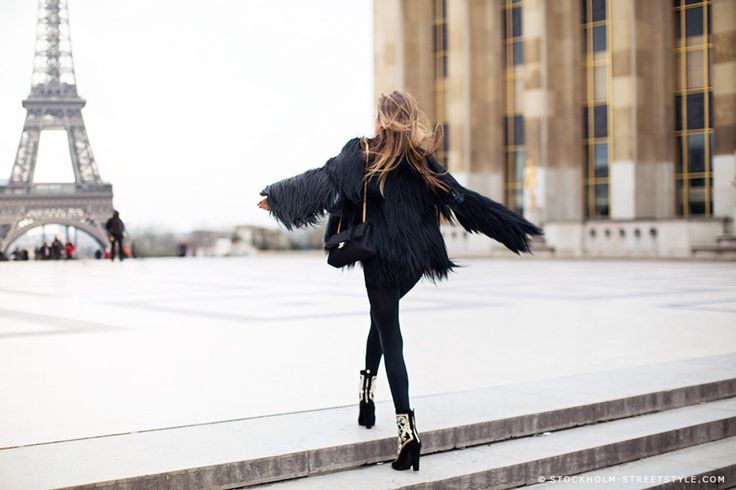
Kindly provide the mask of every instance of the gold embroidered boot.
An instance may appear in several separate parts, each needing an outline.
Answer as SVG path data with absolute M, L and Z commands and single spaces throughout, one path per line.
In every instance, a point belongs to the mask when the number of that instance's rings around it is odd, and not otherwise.
M 398 428 L 398 440 L 397 457 L 392 463 L 392 468 L 396 470 L 405 470 L 412 466 L 414 471 L 418 471 L 421 447 L 421 442 L 416 428 L 414 412 L 412 409 L 405 411 L 396 411 L 396 420 Z
M 359 417 L 358 421 L 359 425 L 364 426 L 370 429 L 375 423 L 375 409 L 374 398 L 376 374 L 367 369 L 360 371 L 359 412 Z

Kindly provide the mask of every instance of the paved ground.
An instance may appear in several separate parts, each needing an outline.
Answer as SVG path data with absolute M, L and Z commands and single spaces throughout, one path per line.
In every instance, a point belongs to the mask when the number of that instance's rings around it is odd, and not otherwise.
M 325 265 L 322 255 L 264 256 L 239 259 L 152 259 L 136 262 L 0 263 L 0 437 L 0 449 L 22 445 L 351 404 L 357 399 L 357 381 L 368 324 L 360 271 L 342 273 Z M 403 302 L 402 321 L 413 395 L 426 395 L 736 352 L 736 263 L 588 261 L 500 259 L 461 261 L 469 266 L 438 287 L 422 282 Z M 381 370 L 377 397 L 388 400 L 390 394 Z

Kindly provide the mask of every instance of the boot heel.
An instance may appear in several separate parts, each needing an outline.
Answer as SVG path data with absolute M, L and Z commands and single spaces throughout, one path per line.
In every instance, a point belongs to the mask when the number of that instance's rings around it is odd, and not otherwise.
M 367 403 L 360 401 L 359 406 L 359 419 L 358 421 L 359 425 L 364 426 L 369 429 L 375 424 L 375 407 L 374 402 L 371 400 Z
M 412 467 L 413 471 L 419 471 L 420 464 L 420 445 L 412 454 Z

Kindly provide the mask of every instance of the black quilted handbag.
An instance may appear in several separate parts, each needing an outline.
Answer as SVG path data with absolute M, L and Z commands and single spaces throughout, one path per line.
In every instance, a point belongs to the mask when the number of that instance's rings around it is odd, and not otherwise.
M 335 234 L 330 237 L 325 243 L 325 249 L 328 253 L 327 261 L 329 265 L 338 268 L 363 260 L 367 260 L 375 255 L 375 250 L 370 244 L 370 223 L 366 221 L 366 211 L 367 179 L 365 179 L 363 188 L 362 219 L 360 223 L 341 231 L 342 217 L 338 223 L 338 226 Z M 366 166 L 368 161 L 368 145 L 364 139 L 365 149 Z

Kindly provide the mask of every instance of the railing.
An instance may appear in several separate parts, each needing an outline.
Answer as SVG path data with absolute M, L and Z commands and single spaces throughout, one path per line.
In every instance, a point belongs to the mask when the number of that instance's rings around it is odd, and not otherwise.
M 65 183 L 40 183 L 31 185 L 10 185 L 0 186 L 0 194 L 10 195 L 39 194 L 66 194 L 89 193 L 112 193 L 112 184 L 87 184 Z

